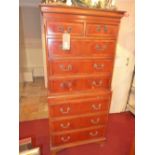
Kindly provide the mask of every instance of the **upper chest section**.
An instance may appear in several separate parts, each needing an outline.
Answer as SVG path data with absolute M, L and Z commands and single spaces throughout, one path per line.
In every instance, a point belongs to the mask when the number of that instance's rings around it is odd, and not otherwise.
M 62 35 L 62 33 L 67 32 L 73 37 L 100 37 L 113 38 L 113 39 L 117 37 L 119 27 L 120 19 L 122 15 L 119 13 L 100 11 L 88 9 L 87 10 L 83 9 L 71 8 L 66 8 L 68 7 L 63 8 L 49 7 L 44 7 L 42 6 L 43 19 L 45 28 L 46 36 L 50 37 L 54 37 L 52 36 L 58 37 Z

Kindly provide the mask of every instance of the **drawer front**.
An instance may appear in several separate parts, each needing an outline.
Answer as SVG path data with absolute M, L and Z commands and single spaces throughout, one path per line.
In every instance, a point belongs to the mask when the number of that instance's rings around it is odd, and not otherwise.
M 108 76 L 104 77 L 100 77 L 90 78 L 81 79 L 83 78 L 75 79 L 68 79 L 66 78 L 64 79 L 50 80 L 48 84 L 48 88 L 50 91 L 55 93 L 66 92 L 68 93 L 69 91 L 73 92 L 71 91 L 78 91 L 94 89 L 109 89 L 110 87 L 111 78 Z
M 63 35 L 61 34 L 65 32 L 65 31 L 71 34 L 72 35 L 82 36 L 84 33 L 84 27 L 83 23 L 74 23 L 68 22 L 70 23 L 64 22 L 56 22 L 50 21 L 52 22 L 47 22 L 47 35 Z
M 112 73 L 113 63 L 113 59 L 109 59 L 91 60 L 81 60 L 77 59 L 75 60 L 71 59 L 73 60 L 53 60 L 49 62 L 49 74 L 52 75 L 74 74 L 77 73 Z
M 58 135 L 55 136 L 51 136 L 52 146 L 62 145 L 65 144 L 79 141 L 84 140 L 90 140 L 92 139 L 104 137 L 105 133 L 105 129 L 103 128 L 99 128 L 97 129 L 90 130 L 86 131 L 82 131 L 73 133 Z
M 118 30 L 118 26 L 116 25 L 101 24 L 87 24 L 86 29 L 86 35 L 89 36 L 106 36 L 117 37 Z
M 92 40 L 71 40 L 70 50 L 63 50 L 62 47 L 62 41 L 60 40 L 49 39 L 47 40 L 48 46 L 48 53 L 49 59 L 52 59 L 54 55 L 55 56 L 67 57 L 76 56 L 101 56 L 114 57 L 115 45 L 115 41 L 113 40 L 109 41 L 97 40 L 90 41 Z
M 101 99 L 103 100 L 89 101 L 75 101 L 77 100 L 70 102 L 69 101 L 67 102 L 62 104 L 54 105 L 49 106 L 49 113 L 52 120 L 53 116 L 57 117 L 70 116 L 74 115 L 90 113 L 103 112 L 107 113 L 109 107 L 110 99 Z
M 71 130 L 81 128 L 89 127 L 99 125 L 104 125 L 106 123 L 108 116 L 107 118 L 107 114 L 103 115 L 89 116 L 81 118 L 68 119 L 57 121 L 51 121 L 50 124 L 50 129 L 51 133 L 53 131 L 60 131 Z

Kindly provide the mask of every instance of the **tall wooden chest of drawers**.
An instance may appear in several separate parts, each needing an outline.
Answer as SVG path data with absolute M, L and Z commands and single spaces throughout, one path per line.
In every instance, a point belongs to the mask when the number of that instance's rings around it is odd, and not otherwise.
M 124 13 L 123 11 L 108 11 L 93 9 L 84 9 L 73 7 L 46 5 L 41 5 L 42 21 L 42 28 L 44 48 L 46 52 L 47 73 L 48 81 L 48 99 L 49 121 L 50 142 L 51 148 L 51 154 L 56 150 L 89 143 L 103 141 L 105 140 L 109 109 L 111 100 L 111 84 L 113 69 L 115 54 L 116 43 L 119 29 L 120 20 Z M 68 32 L 70 35 L 70 50 L 63 50 L 62 45 L 62 36 L 64 32 Z

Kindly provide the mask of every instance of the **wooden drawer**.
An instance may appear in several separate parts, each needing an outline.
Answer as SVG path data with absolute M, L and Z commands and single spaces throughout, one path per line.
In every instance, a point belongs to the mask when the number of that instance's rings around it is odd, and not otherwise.
M 76 40 L 72 39 L 71 42 L 71 46 L 70 50 L 63 50 L 62 47 L 62 41 L 60 40 L 49 39 L 47 40 L 48 48 L 48 55 L 49 59 L 52 59 L 54 55 L 55 56 L 67 57 L 76 56 L 95 56 L 99 56 L 114 57 L 115 45 L 115 41 L 113 40 L 81 40 Z
M 49 62 L 49 74 L 52 75 L 62 75 L 80 73 L 112 73 L 113 65 L 113 59 L 105 59 L 83 60 L 76 59 L 72 60 L 68 59 L 69 60 L 53 60 Z
M 53 146 L 61 145 L 65 144 L 79 141 L 86 140 L 90 140 L 92 139 L 104 137 L 105 133 L 105 128 L 100 128 L 96 129 L 93 129 L 85 131 L 82 131 L 70 133 L 59 135 L 51 136 L 52 147 Z
M 69 93 L 67 92 L 72 91 L 70 92 L 75 91 L 87 90 L 100 89 L 109 89 L 110 87 L 111 78 L 110 76 L 106 76 L 102 77 L 103 76 L 99 77 L 101 76 L 97 77 L 93 77 L 89 78 L 91 77 L 85 78 L 81 77 L 75 78 L 64 78 L 64 77 L 61 79 L 62 78 L 50 80 L 48 84 L 48 88 L 51 92 L 56 93 L 65 92 Z
M 92 116 L 80 117 L 68 119 L 65 119 L 57 121 L 51 121 L 50 124 L 50 129 L 51 133 L 53 131 L 63 131 L 76 129 L 81 128 L 89 127 L 99 125 L 104 125 L 106 123 L 108 114 L 103 114 L 105 115 L 98 115 Z
M 84 33 L 84 25 L 83 23 L 67 22 L 58 22 L 48 21 L 47 24 L 47 35 L 62 35 L 62 33 L 64 33 L 66 31 L 72 35 L 82 36 Z
M 91 113 L 102 112 L 107 113 L 107 112 L 109 108 L 110 98 L 105 98 L 107 99 L 102 99 L 90 101 L 76 100 L 69 100 L 65 102 L 61 103 L 63 104 L 60 103 L 56 105 L 49 105 L 49 114 L 52 120 L 53 119 L 55 118 L 53 117 L 58 117 L 69 116 L 82 114 Z
M 102 24 L 87 24 L 86 29 L 86 35 L 89 36 L 110 36 L 115 38 L 117 36 L 118 30 L 118 26 L 116 25 Z

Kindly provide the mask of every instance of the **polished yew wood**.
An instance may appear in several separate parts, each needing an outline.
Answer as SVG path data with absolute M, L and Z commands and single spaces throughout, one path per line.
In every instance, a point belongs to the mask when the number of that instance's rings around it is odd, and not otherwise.
M 47 21 L 47 35 L 63 35 L 61 34 L 65 32 L 65 31 L 70 33 L 72 35 L 70 36 L 75 35 L 80 36 L 84 34 L 84 25 L 81 23 L 61 22 L 60 21 L 58 22 L 49 21 L 48 23 Z
M 50 116 L 56 116 L 54 117 L 62 116 L 75 115 L 80 114 L 91 113 L 98 112 L 102 112 L 100 111 L 107 113 L 108 108 L 110 103 L 110 100 L 106 99 L 102 100 L 86 101 L 81 100 L 69 101 L 63 102 L 63 104 L 54 105 L 50 107 L 49 106 L 49 110 Z
M 130 147 L 130 154 L 128 155 L 135 155 L 135 139 L 133 139 L 133 140 Z
M 52 144 L 53 146 L 58 145 L 63 145 L 67 143 L 70 143 L 83 140 L 93 139 L 101 137 L 103 137 L 105 133 L 105 129 L 104 127 L 102 128 L 92 129 L 90 130 L 77 132 L 65 134 L 53 136 L 51 136 L 51 141 L 53 142 Z
M 93 101 L 97 99 L 97 100 L 104 99 L 111 99 L 112 92 L 110 90 L 104 89 L 100 90 L 92 89 L 94 90 L 81 91 L 77 93 L 78 92 L 62 93 L 52 93 L 49 90 L 48 95 L 48 105 L 56 105 L 61 104 L 66 102 L 66 99 L 71 102 L 71 100 L 73 104 L 75 100 L 80 101 L 91 101 L 89 100 Z
M 86 35 L 89 36 L 113 36 L 115 38 L 117 37 L 118 29 L 119 28 L 114 25 L 101 24 L 103 23 L 99 24 L 94 23 L 96 24 L 94 24 L 87 24 L 86 29 Z
M 48 98 L 49 120 L 49 126 L 51 149 L 51 154 L 56 154 L 56 152 L 62 149 L 94 142 L 102 142 L 105 140 L 105 136 L 111 99 L 111 84 L 117 39 L 119 28 L 120 20 L 124 13 L 123 11 L 111 11 L 96 9 L 87 9 L 75 7 L 48 5 L 42 4 L 40 6 L 43 20 L 42 27 L 44 45 L 46 52 L 47 73 L 48 83 Z M 62 34 L 65 32 L 70 33 L 71 38 L 69 50 L 62 50 Z
M 104 88 L 102 89 L 110 88 L 110 84 L 111 78 L 108 77 L 110 76 L 106 76 L 102 77 L 102 76 L 100 77 L 95 77 L 89 78 L 91 77 L 83 78 L 84 77 L 78 78 L 72 78 L 58 79 L 54 79 L 49 81 L 48 87 L 51 92 L 55 92 L 56 93 L 61 92 L 62 94 L 62 92 L 66 93 L 64 92 L 77 91 L 85 90 L 96 89 L 100 89 Z
M 71 46 L 70 50 L 63 50 L 62 47 L 62 40 L 50 39 L 52 38 L 48 39 L 47 38 L 48 57 L 49 59 L 53 59 L 55 56 L 59 56 L 64 57 L 64 56 L 71 57 L 91 56 L 114 57 L 115 45 L 115 41 L 113 40 L 79 40 L 80 39 L 76 40 L 75 39 L 71 40 Z
M 51 145 L 51 155 L 54 155 L 52 154 L 58 151 L 62 151 L 60 150 L 64 149 L 77 146 L 82 145 L 93 143 L 96 143 L 101 145 L 102 144 L 106 141 L 106 138 L 105 137 L 101 137 L 99 138 L 91 139 L 80 141 L 75 142 L 71 143 L 67 143 L 62 145 L 52 147 Z
M 82 59 L 71 60 L 67 61 L 69 60 L 60 59 L 62 60 L 53 59 L 53 60 L 49 62 L 49 75 L 64 75 L 69 74 L 69 75 L 73 74 L 73 75 L 77 73 L 77 74 L 81 74 L 102 73 L 107 73 L 112 74 L 113 64 L 113 59 L 106 59 L 102 58 L 103 59 L 88 59 L 80 60 Z M 82 63 L 82 68 L 81 66 Z
M 98 125 L 102 125 L 106 124 L 107 120 L 108 116 L 107 118 L 107 113 L 105 114 L 99 115 L 89 116 L 89 115 L 81 119 L 79 119 L 79 117 L 68 119 L 69 118 L 65 119 L 67 118 L 60 120 L 56 121 L 52 121 L 52 119 L 50 125 L 50 130 L 51 132 L 62 131 L 75 129 L 89 127 Z
M 81 15 L 96 16 L 94 17 L 98 16 L 103 17 L 114 18 L 113 20 L 117 19 L 121 19 L 124 15 L 125 11 L 111 11 L 109 10 L 95 9 L 96 8 L 92 9 L 84 8 L 74 7 L 60 6 L 62 5 L 58 6 L 57 6 L 50 4 L 51 5 L 44 4 L 39 5 L 41 6 L 41 12 L 45 14 L 48 13 L 56 13 L 61 14 L 59 13 L 73 15 L 73 14 L 77 15 Z

